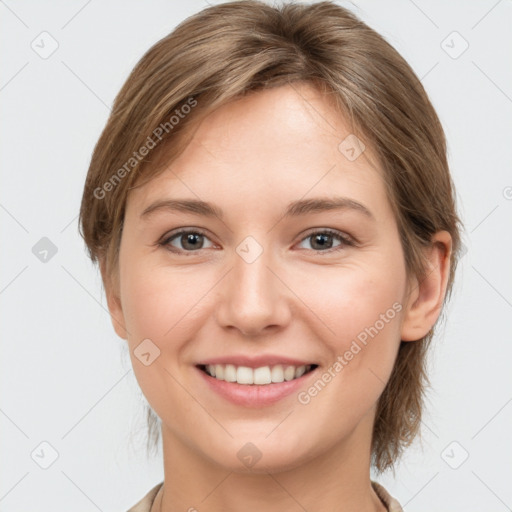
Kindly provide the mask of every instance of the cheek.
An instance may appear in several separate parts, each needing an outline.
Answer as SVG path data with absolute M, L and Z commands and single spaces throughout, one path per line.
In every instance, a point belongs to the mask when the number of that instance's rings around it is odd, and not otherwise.
M 140 337 L 153 339 L 159 346 L 167 338 L 172 335 L 173 330 L 184 328 L 193 312 L 193 306 L 199 301 L 201 294 L 191 273 L 156 267 L 151 268 L 147 265 L 132 264 L 121 280 L 121 286 L 123 312 L 127 328 L 130 334 L 129 339 L 135 344 Z
M 193 334 L 195 305 L 204 293 L 194 285 L 186 274 L 155 267 L 132 262 L 129 271 L 122 276 L 122 303 L 124 317 L 129 334 L 128 341 L 134 373 L 141 389 L 152 408 L 170 424 L 179 422 L 182 413 L 190 408 L 190 402 L 173 377 L 178 375 L 177 368 L 183 348 Z M 153 345 L 149 345 L 150 357 L 157 353 L 157 357 L 148 365 L 143 364 L 136 355 L 141 353 L 142 341 L 148 339 L 157 347 L 157 352 L 153 352 Z M 175 406 L 168 408 L 169 398 Z
M 400 343 L 401 293 L 401 275 L 363 268 L 343 272 L 338 270 L 332 273 L 329 279 L 322 280 L 327 286 L 310 288 L 307 304 L 321 319 L 318 339 L 322 341 L 330 356 L 318 380 L 310 388 L 305 389 L 299 400 L 302 404 L 313 403 L 317 415 L 331 415 L 336 431 L 357 423 L 374 404 L 382 392 L 392 371 Z M 343 415 L 332 415 L 333 410 L 343 411 Z M 298 295 L 306 292 L 305 287 Z M 305 414 L 310 410 L 306 407 Z
M 329 278 L 326 277 L 320 281 L 325 285 L 310 288 L 307 304 L 319 317 L 323 326 L 319 332 L 325 333 L 321 338 L 330 356 L 325 372 L 325 378 L 330 379 L 327 393 L 322 392 L 323 399 L 316 400 L 316 407 L 322 408 L 334 403 L 345 409 L 347 415 L 353 415 L 354 421 L 377 400 L 391 374 L 400 343 L 400 329 L 402 288 L 405 277 L 398 265 L 385 271 L 377 265 L 339 270 L 331 269 Z M 318 392 L 313 388 L 311 396 Z M 305 288 L 298 294 L 307 292 Z
M 164 328 L 164 324 L 166 320 L 161 307 L 162 302 L 169 298 L 161 296 L 162 290 L 154 288 L 156 284 L 146 272 L 145 276 L 134 268 L 130 274 L 124 277 L 122 289 L 122 301 L 123 313 L 129 335 L 129 340 L 131 344 L 136 344 L 140 342 L 140 338 L 150 338 L 156 342 Z M 169 304 L 169 309 L 172 310 L 172 304 Z
M 402 296 L 403 278 L 400 274 L 389 270 L 380 272 L 376 267 L 362 266 L 358 268 L 328 269 L 323 275 L 317 273 L 314 280 L 306 279 L 304 275 L 297 279 L 294 288 L 317 318 L 317 322 L 323 325 L 328 336 L 322 336 L 327 340 L 339 351 L 346 350 L 351 341 L 369 329 L 376 324 L 379 331 L 389 331 L 392 324 L 394 331 L 398 332 L 393 326 L 398 323 L 397 305 Z M 364 340 L 364 333 L 359 337 Z

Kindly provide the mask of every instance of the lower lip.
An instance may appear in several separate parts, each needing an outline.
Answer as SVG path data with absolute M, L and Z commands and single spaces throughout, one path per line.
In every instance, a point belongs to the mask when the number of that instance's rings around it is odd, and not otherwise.
M 277 402 L 290 395 L 298 392 L 300 388 L 304 386 L 305 380 L 315 373 L 317 368 L 298 378 L 280 383 L 275 383 L 263 385 L 246 385 L 224 381 L 212 377 L 202 370 L 196 367 L 196 369 L 211 389 L 229 401 L 237 405 L 248 407 L 262 407 L 270 405 Z

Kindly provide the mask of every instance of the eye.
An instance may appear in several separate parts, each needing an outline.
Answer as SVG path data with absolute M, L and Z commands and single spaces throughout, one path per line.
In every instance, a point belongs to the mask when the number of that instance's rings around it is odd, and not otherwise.
M 179 253 L 190 253 L 215 246 L 210 240 L 210 244 L 205 246 L 205 241 L 209 241 L 206 235 L 202 230 L 196 229 L 192 230 L 182 230 L 165 237 L 159 244 L 172 252 Z M 329 229 L 322 229 L 308 234 L 300 243 L 310 240 L 311 249 L 306 249 L 320 252 L 329 253 L 340 250 L 347 246 L 354 246 L 355 244 L 351 238 L 335 230 Z M 334 240 L 338 240 L 338 245 L 334 245 Z
M 213 245 L 205 247 L 204 241 L 208 239 L 202 231 L 198 230 L 182 230 L 167 237 L 158 244 L 163 246 L 174 252 L 192 252 L 213 246 Z M 178 244 L 182 247 L 178 247 L 172 244 Z
M 347 236 L 335 230 L 327 229 L 323 229 L 308 234 L 301 242 L 302 243 L 308 240 L 313 240 L 310 244 L 313 250 L 317 252 L 331 252 L 343 249 L 344 246 L 355 246 L 354 242 Z M 333 239 L 337 239 L 340 243 L 336 246 L 333 247 Z

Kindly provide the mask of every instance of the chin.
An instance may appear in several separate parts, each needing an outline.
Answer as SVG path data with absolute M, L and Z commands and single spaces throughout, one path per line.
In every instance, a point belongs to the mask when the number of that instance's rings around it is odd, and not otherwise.
M 258 474 L 277 473 L 292 470 L 304 464 L 314 458 L 315 454 L 308 452 L 303 439 L 300 443 L 292 442 L 288 434 L 271 440 L 266 438 L 267 434 L 261 434 L 252 437 L 244 436 L 242 441 L 240 438 L 230 439 L 229 443 L 222 445 L 220 450 L 213 453 L 205 453 L 214 463 L 226 470 L 239 474 Z

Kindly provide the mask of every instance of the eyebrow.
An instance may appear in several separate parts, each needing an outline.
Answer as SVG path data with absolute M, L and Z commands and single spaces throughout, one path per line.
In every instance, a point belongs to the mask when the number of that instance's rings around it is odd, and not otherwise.
M 303 199 L 291 202 L 287 207 L 285 212 L 284 217 L 297 217 L 312 213 L 320 213 L 324 211 L 335 210 L 350 210 L 362 213 L 370 219 L 375 220 L 375 218 L 371 211 L 364 205 L 352 199 L 345 197 L 335 196 L 337 197 L 321 197 L 309 199 Z M 142 213 L 140 217 L 145 220 L 158 211 L 179 211 L 207 217 L 217 217 L 222 220 L 224 216 L 222 209 L 216 206 L 211 203 L 199 200 L 185 199 L 168 199 L 157 201 L 148 206 Z

